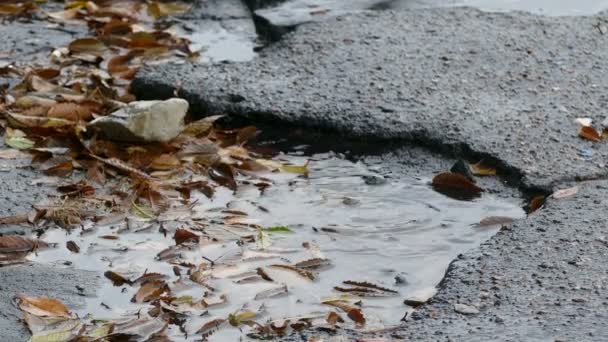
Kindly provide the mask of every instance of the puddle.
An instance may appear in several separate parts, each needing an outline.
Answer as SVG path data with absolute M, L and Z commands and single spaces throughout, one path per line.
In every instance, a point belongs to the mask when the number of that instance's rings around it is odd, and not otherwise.
M 195 196 L 192 214 L 177 208 L 169 211 L 171 218 L 161 225 L 170 232 L 162 234 L 158 223 L 134 218 L 103 226 L 86 225 L 84 230 L 49 229 L 41 236 L 46 242 L 58 242 L 58 248 L 43 250 L 30 258 L 35 262 L 61 265 L 103 273 L 110 270 L 134 279 L 146 272 L 157 272 L 165 275 L 173 297 L 204 299 L 209 307 L 183 311 L 187 318 L 183 331 L 176 325 L 170 325 L 167 333 L 173 341 L 188 341 L 204 323 L 236 312 L 251 311 L 258 313 L 254 320 L 261 324 L 274 319 L 280 327 L 284 318 L 316 317 L 324 322 L 328 312 L 335 311 L 344 316 L 344 327 L 356 327 L 344 312 L 320 302 L 346 294 L 336 291 L 334 287 L 348 287 L 343 281 L 368 282 L 397 291 L 396 295 L 384 297 L 340 297 L 353 303 L 359 301 L 366 320 L 364 330 L 374 330 L 397 325 L 409 307 L 403 304 L 403 298 L 432 288 L 440 281 L 449 263 L 459 254 L 477 246 L 496 232 L 497 227 L 481 229 L 471 226 L 487 216 L 523 217 L 524 213 L 516 200 L 489 193 L 474 201 L 458 201 L 434 192 L 428 184 L 433 174 L 405 172 L 401 163 L 388 163 L 382 158 L 372 157 L 353 162 L 334 152 L 306 156 L 294 154 L 275 157 L 299 165 L 310 159 L 308 178 L 294 174 L 267 173 L 261 178 L 243 178 L 236 193 L 219 187 L 211 200 L 201 194 Z M 97 297 L 86 299 L 86 305 L 77 311 L 80 317 L 105 319 L 136 315 L 142 308 L 153 308 L 147 304 L 135 304 L 130 301 L 140 286 L 115 286 L 102 276 L 100 288 L 96 290 Z M 330 265 L 311 271 L 316 276 L 313 280 L 289 270 L 270 265 L 292 265 L 315 258 L 329 260 Z M 202 236 L 200 242 L 174 248 L 173 231 L 176 227 L 186 228 Z M 247 326 L 239 329 L 228 326 L 211 335 L 210 341 L 236 341 L 249 331 Z M 207 287 L 194 283 L 186 273 L 188 264 L 198 267 Z M 264 233 L 261 240 L 259 230 L 249 227 L 255 224 L 265 227 L 288 226 L 291 232 Z M 68 240 L 74 241 L 81 249 L 78 255 L 65 248 Z M 260 192 L 260 181 L 271 181 L 273 185 Z M 258 236 L 257 242 L 244 243 L 245 236 Z M 258 269 L 274 282 L 263 280 Z M 159 252 L 169 256 L 157 261 Z M 177 267 L 183 276 L 173 275 Z M 282 293 L 281 288 L 285 284 L 288 292 Z
M 414 8 L 437 7 L 471 6 L 487 11 L 525 11 L 533 13 L 554 16 L 589 15 L 595 14 L 603 10 L 608 9 L 608 1 L 604 0 L 581 0 L 577 1 L 567 0 L 396 0 L 387 6 L 395 9 Z
M 192 51 L 200 51 L 201 55 L 198 61 L 203 63 L 208 62 L 212 63 L 225 61 L 240 62 L 245 62 L 255 58 L 254 45 L 254 41 L 255 37 L 251 37 L 250 34 L 240 32 L 238 28 L 230 30 L 226 29 L 219 23 L 209 23 L 201 27 L 192 27 L 188 30 L 179 29 L 179 36 L 186 38 L 192 42 L 191 47 Z

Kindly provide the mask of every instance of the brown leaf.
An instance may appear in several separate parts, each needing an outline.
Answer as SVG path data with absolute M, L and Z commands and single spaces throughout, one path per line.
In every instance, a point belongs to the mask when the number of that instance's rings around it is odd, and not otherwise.
M 266 290 L 260 292 L 255 295 L 254 300 L 258 300 L 280 296 L 288 293 L 288 290 L 287 285 L 281 285 L 283 286 L 276 287 Z
M 435 190 L 448 196 L 460 199 L 470 199 L 479 196 L 483 189 L 477 186 L 464 176 L 460 174 L 449 172 L 445 172 L 437 175 L 433 178 L 432 183 Z
M 321 303 L 324 304 L 334 306 L 339 308 L 346 312 L 349 318 L 355 322 L 360 325 L 364 325 L 366 321 L 363 314 L 361 310 L 353 305 L 346 301 L 340 300 L 331 300 L 329 301 L 325 301 Z
M 234 191 L 236 190 L 237 186 L 234 176 L 233 170 L 231 166 L 227 164 L 223 163 L 218 163 L 209 168 L 208 173 L 211 179 L 215 181 L 219 184 L 228 188 Z
M 328 259 L 318 258 L 314 258 L 312 259 L 306 260 L 299 262 L 295 264 L 295 267 L 299 268 L 308 269 L 316 269 L 325 266 L 332 264 L 330 263 L 332 262 Z
M 81 182 L 65 185 L 60 186 L 56 189 L 60 192 L 66 195 L 71 197 L 82 196 L 86 197 L 91 196 L 95 193 L 95 188 L 89 185 L 84 181 L 79 181 Z
M 154 280 L 155 281 L 150 281 L 143 284 L 137 292 L 132 299 L 132 302 L 140 303 L 147 302 L 157 299 L 166 291 L 169 289 L 164 281 Z
M 347 281 L 343 281 L 344 284 L 349 285 L 365 288 L 371 289 L 376 291 L 389 293 L 394 294 L 398 294 L 398 291 L 397 291 L 379 286 L 378 285 L 367 282 L 361 282 L 349 280 L 345 280 Z
M 60 75 L 61 71 L 60 69 L 52 68 L 39 68 L 41 69 L 36 69 L 32 72 L 38 76 L 44 79 L 52 79 Z
M 597 130 L 595 128 L 588 126 L 582 126 L 580 129 L 578 134 L 581 138 L 592 141 L 597 142 L 601 141 L 601 137 Z
M 343 323 L 344 321 L 341 316 L 334 311 L 331 311 L 328 315 L 326 319 L 327 323 L 331 325 L 332 326 L 334 326 L 338 323 Z
M 236 138 L 236 144 L 240 145 L 241 144 L 245 143 L 256 136 L 258 132 L 257 128 L 254 126 L 248 126 L 238 130 Z
M 36 240 L 18 235 L 6 235 L 4 236 L 0 236 L 0 253 L 3 254 L 11 253 L 28 252 L 33 251 L 39 248 L 49 246 L 45 242 L 40 240 Z
M 190 240 L 192 240 L 198 242 L 200 237 L 192 232 L 188 230 L 184 229 L 177 229 L 174 235 L 174 239 L 176 243 L 176 245 L 179 245 Z
M 73 318 L 67 307 L 60 301 L 46 297 L 28 297 L 24 295 L 17 295 L 16 300 L 20 309 L 33 315 L 43 317 L 54 317 Z
M 469 165 L 471 170 L 474 175 L 479 176 L 495 176 L 497 173 L 496 169 L 492 167 L 485 165 L 483 160 L 482 160 L 478 162 L 479 163 Z
M 570 188 L 558 190 L 553 193 L 552 197 L 556 199 L 560 199 L 573 196 L 574 195 L 579 192 L 579 187 L 575 186 Z
M 170 154 L 163 154 L 158 157 L 154 159 L 150 165 L 150 167 L 154 170 L 164 171 L 171 170 L 178 168 L 182 163 L 174 156 Z
M 134 282 L 117 273 L 112 271 L 106 271 L 104 274 L 105 277 L 112 281 L 113 285 L 116 286 L 121 286 L 125 284 L 129 284 L 130 286 Z
M 90 54 L 95 56 L 99 56 L 103 54 L 107 49 L 104 43 L 99 40 L 95 38 L 80 38 L 73 41 L 68 45 L 68 49 L 73 53 L 81 53 Z
M 207 322 L 198 330 L 195 332 L 198 334 L 202 334 L 204 338 L 209 336 L 222 325 L 222 324 L 227 321 L 224 319 L 218 318 Z
M 0 216 L 0 225 L 2 225 L 7 224 L 5 225 L 14 224 L 18 224 L 27 223 L 28 221 L 28 214 L 17 214 L 13 215 L 5 216 Z
M 530 214 L 541 208 L 544 204 L 546 199 L 546 197 L 542 195 L 540 195 L 532 198 L 526 208 L 526 213 Z
M 274 264 L 275 265 L 270 265 L 270 267 L 283 269 L 288 270 L 294 272 L 303 277 L 307 278 L 311 280 L 314 280 L 315 278 L 314 274 L 312 272 L 295 267 L 290 265 Z
M 64 102 L 62 103 L 58 103 L 50 107 L 47 114 L 48 117 L 57 118 L 63 119 L 71 121 L 89 121 L 92 117 L 92 113 L 89 107 L 74 103 Z
M 65 177 L 69 176 L 73 171 L 73 162 L 71 161 L 67 161 L 58 164 L 42 171 L 46 174 L 50 176 Z
M 79 253 L 80 249 L 80 247 L 73 241 L 71 240 L 66 242 L 66 248 L 72 252 L 75 253 Z

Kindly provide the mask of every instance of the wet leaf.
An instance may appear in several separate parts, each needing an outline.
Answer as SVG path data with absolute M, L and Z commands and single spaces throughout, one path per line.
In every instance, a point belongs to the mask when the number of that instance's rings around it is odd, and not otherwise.
M 156 216 L 154 212 L 150 207 L 142 205 L 139 205 L 135 203 L 132 203 L 131 212 L 135 215 L 143 219 L 149 220 L 150 219 L 154 219 Z
M 121 286 L 125 284 L 129 284 L 130 286 L 134 282 L 130 280 L 123 276 L 118 273 L 111 271 L 107 271 L 103 274 L 107 279 L 111 280 L 114 286 Z
M 275 264 L 270 266 L 270 267 L 282 269 L 287 270 L 294 272 L 303 277 L 308 279 L 313 280 L 315 279 L 315 275 L 312 272 L 289 265 L 288 265 Z
M 263 231 L 270 233 L 292 233 L 292 231 L 286 226 L 272 226 L 274 227 L 270 227 L 262 228 Z
M 530 214 L 541 208 L 544 204 L 546 199 L 546 197 L 542 195 L 540 195 L 532 198 L 526 208 L 526 213 Z
M 184 229 L 177 229 L 174 235 L 174 239 L 177 246 L 185 242 L 190 241 L 194 241 L 198 242 L 200 237 L 192 232 L 188 230 Z
M 28 149 L 32 148 L 35 144 L 35 142 L 29 139 L 24 136 L 17 135 L 9 136 L 7 132 L 7 134 L 5 138 L 5 144 L 10 147 L 21 150 L 24 149 Z
M 45 242 L 40 240 L 36 240 L 18 235 L 5 235 L 0 237 L 0 262 L 12 261 L 14 259 L 20 259 L 26 255 L 26 254 L 39 248 L 48 246 Z
M 55 118 L 63 119 L 76 122 L 81 120 L 84 121 L 88 121 L 92 118 L 92 114 L 91 110 L 87 107 L 79 104 L 73 103 L 58 103 L 50 107 L 47 114 L 48 117 Z
M 133 302 L 139 303 L 148 302 L 152 300 L 158 299 L 164 292 L 168 290 L 167 284 L 163 281 L 156 280 L 154 281 L 150 281 L 142 284 L 140 288 L 137 292 L 132 299 Z
M 195 121 L 187 125 L 180 135 L 183 135 L 198 137 L 207 136 L 214 124 L 214 122 L 225 116 L 223 115 L 217 115 L 215 116 L 210 116 L 200 120 Z
M 508 225 L 514 221 L 514 219 L 510 217 L 495 216 L 491 216 L 483 219 L 478 223 L 473 226 L 481 228 L 485 227 Z
M 66 248 L 72 252 L 75 253 L 79 253 L 80 249 L 80 248 L 74 241 L 70 240 L 66 242 Z
M 57 317 L 72 318 L 72 315 L 66 306 L 60 301 L 46 297 L 30 297 L 23 295 L 17 295 L 16 298 L 19 308 L 24 311 L 36 316 L 49 317 Z
M 308 166 L 309 160 L 304 165 L 300 166 L 297 165 L 283 164 L 275 161 L 262 159 L 256 159 L 255 161 L 259 164 L 273 170 L 279 170 L 283 172 L 299 174 L 308 175 Z
M 453 197 L 459 199 L 470 199 L 479 196 L 483 189 L 477 186 L 464 176 L 460 174 L 449 172 L 445 172 L 437 175 L 433 178 L 432 183 L 435 190 L 450 197 Z
M 472 171 L 474 175 L 479 176 L 495 176 L 497 173 L 496 169 L 492 167 L 486 165 L 483 160 L 482 160 L 475 164 L 470 164 L 471 171 Z
M 29 155 L 17 149 L 6 149 L 4 150 L 0 150 L 0 159 L 23 159 L 29 157 Z
M 256 127 L 254 126 L 248 126 L 238 130 L 236 138 L 236 144 L 242 144 L 253 138 L 257 135 L 258 131 Z
M 375 284 L 367 282 L 361 282 L 349 280 L 345 280 L 347 281 L 343 281 L 344 284 L 349 285 L 365 288 L 371 289 L 376 291 L 394 294 L 398 294 L 398 291 L 393 290 L 391 289 L 385 288 Z
M 283 286 L 276 287 L 266 290 L 260 292 L 256 294 L 254 298 L 255 300 L 259 300 L 269 298 L 280 296 L 288 293 L 288 290 L 287 285 L 281 285 Z
M 330 265 L 331 263 L 332 262 L 328 259 L 320 258 L 315 258 L 303 261 L 302 261 L 295 264 L 295 267 L 303 269 L 315 269 Z
M 150 166 L 151 169 L 164 171 L 165 170 L 173 170 L 177 168 L 181 165 L 180 161 L 174 156 L 170 154 L 163 154 L 153 160 Z
M 327 323 L 331 325 L 332 326 L 334 326 L 338 323 L 343 323 L 344 321 L 341 316 L 334 311 L 331 311 L 328 315 L 326 319 Z
M 450 172 L 460 174 L 464 176 L 472 182 L 475 183 L 475 181 L 472 170 L 471 170 L 470 166 L 467 162 L 462 159 L 460 159 L 451 167 Z
M 588 126 L 582 126 L 580 129 L 578 134 L 581 138 L 595 142 L 598 142 L 602 139 L 600 134 L 595 128 Z
M 99 40 L 95 38 L 80 38 L 71 42 L 68 46 L 69 50 L 74 53 L 84 53 L 93 55 L 98 56 L 102 55 L 106 50 L 106 45 Z
M 184 3 L 176 2 L 166 2 L 152 1 L 148 2 L 148 6 L 147 10 L 149 15 L 156 19 L 166 16 L 178 14 L 187 12 L 191 7 L 190 5 Z
M 74 167 L 73 166 L 73 162 L 71 161 L 65 161 L 67 162 L 62 162 L 58 164 L 44 170 L 43 171 L 46 175 L 51 176 L 62 177 L 66 177 L 70 175 L 73 171 Z
M 129 341 L 151 341 L 152 336 L 158 336 L 167 327 L 168 323 L 161 317 L 155 318 L 147 318 L 139 318 L 128 322 L 115 324 L 111 336 L 116 337 L 115 341 L 121 341 L 120 337 L 129 337 Z
M 355 322 L 360 325 L 364 325 L 366 321 L 364 316 L 361 310 L 353 305 L 346 301 L 340 300 L 333 300 L 329 301 L 323 301 L 322 304 L 330 305 L 337 307 L 346 312 L 349 318 Z
M 226 321 L 226 319 L 222 319 L 218 318 L 219 319 L 214 319 L 205 323 L 200 329 L 195 332 L 198 334 L 202 334 L 204 338 L 210 336 L 213 332 L 220 328 Z
M 219 163 L 214 165 L 209 169 L 208 173 L 211 179 L 212 179 L 219 184 L 228 188 L 235 191 L 237 186 L 234 176 L 233 170 L 231 166 L 227 164 L 223 163 Z
M 233 314 L 229 314 L 228 320 L 229 324 L 235 327 L 237 327 L 247 321 L 249 321 L 257 316 L 256 312 L 250 311 L 244 311 L 237 313 Z
M 573 196 L 578 193 L 579 189 L 578 185 L 570 188 L 558 190 L 553 193 L 552 197 L 556 199 L 560 199 L 569 197 Z

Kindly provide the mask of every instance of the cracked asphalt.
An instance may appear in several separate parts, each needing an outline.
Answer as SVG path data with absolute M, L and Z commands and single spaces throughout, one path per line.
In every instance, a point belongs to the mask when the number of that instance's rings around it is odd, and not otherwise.
M 301 126 L 318 129 L 339 139 L 421 146 L 448 156 L 491 160 L 508 180 L 528 193 L 546 192 L 578 185 L 581 190 L 571 198 L 548 200 L 543 209 L 505 228 L 478 249 L 466 253 L 452 263 L 433 300 L 413 313 L 400 329 L 377 335 L 415 341 L 608 341 L 608 229 L 603 211 L 608 197 L 607 171 L 608 151 L 605 144 L 588 142 L 577 137 L 576 117 L 592 117 L 597 125 L 608 115 L 608 31 L 601 33 L 608 24 L 608 15 L 551 18 L 522 13 L 491 14 L 468 8 L 356 13 L 302 26 L 260 51 L 258 57 L 249 63 L 156 66 L 140 73 L 132 89 L 142 99 L 171 97 L 175 89 L 190 101 L 199 116 L 224 113 L 281 128 L 285 126 Z M 10 302 L 15 289 L 56 297 L 75 307 L 94 294 L 96 275 L 62 266 L 23 265 L 0 268 L 0 341 L 20 341 L 26 332 Z M 0 27 L 8 38 L 0 44 L 4 51 L 34 58 L 72 40 L 72 33 L 61 30 L 44 30 L 49 38 L 28 45 L 21 42 L 38 29 L 29 23 Z M 27 208 L 35 197 L 45 196 L 48 190 L 41 186 L 25 194 L 14 189 L 30 189 L 28 182 L 35 174 L 26 167 L 2 172 L 0 216 Z M 466 315 L 454 311 L 456 303 L 475 307 L 479 313 Z M 0 232 L 31 233 L 21 228 L 8 226 Z M 368 336 L 352 335 L 334 337 L 345 341 Z M 308 331 L 306 337 L 320 334 Z

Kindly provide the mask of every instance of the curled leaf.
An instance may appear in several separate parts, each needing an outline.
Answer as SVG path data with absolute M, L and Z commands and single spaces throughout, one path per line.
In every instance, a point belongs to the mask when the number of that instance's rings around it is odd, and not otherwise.
M 602 140 L 601 136 L 595 128 L 588 126 L 582 126 L 580 129 L 578 134 L 581 138 L 595 142 L 598 142 Z
M 432 183 L 435 190 L 453 198 L 460 199 L 469 199 L 478 197 L 483 190 L 461 174 L 449 172 L 445 172 L 437 175 L 433 178 Z

